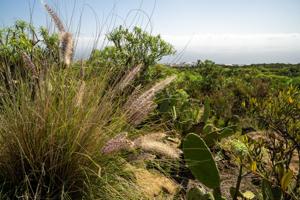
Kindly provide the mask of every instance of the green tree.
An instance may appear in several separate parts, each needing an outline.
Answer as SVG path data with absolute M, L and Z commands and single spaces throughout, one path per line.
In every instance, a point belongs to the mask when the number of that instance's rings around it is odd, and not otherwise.
M 125 66 L 132 66 L 136 64 L 144 64 L 146 67 L 154 64 L 160 60 L 165 56 L 170 55 L 175 53 L 173 46 L 162 39 L 160 35 L 153 36 L 138 27 L 134 27 L 132 31 L 127 28 L 120 26 L 111 32 L 108 36 L 108 40 L 113 43 L 119 57 L 123 59 Z

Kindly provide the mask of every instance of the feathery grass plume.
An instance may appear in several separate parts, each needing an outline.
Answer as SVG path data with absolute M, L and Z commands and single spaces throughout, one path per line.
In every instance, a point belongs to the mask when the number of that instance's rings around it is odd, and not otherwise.
M 71 64 L 73 53 L 73 38 L 71 33 L 69 32 L 62 32 L 60 36 L 61 45 L 60 52 L 62 58 L 64 62 L 67 66 Z
M 137 97 L 132 95 L 125 104 L 124 107 L 125 112 L 129 123 L 135 126 L 139 124 L 147 117 L 149 113 L 155 109 L 157 105 L 153 102 L 153 100 L 157 92 L 161 91 L 163 89 L 173 81 L 176 77 L 176 75 L 173 75 L 157 83 L 152 87 Z
M 144 152 L 142 153 L 137 155 L 133 155 L 135 154 L 129 156 L 128 159 L 129 161 L 133 162 L 146 161 L 150 161 L 155 159 L 156 157 L 156 155 L 150 153 Z
M 134 79 L 141 69 L 142 68 L 142 64 L 140 64 L 136 66 L 130 70 L 129 71 L 123 78 L 119 83 L 117 89 L 121 91 L 122 90 L 126 88 Z
M 126 105 L 124 107 L 127 105 L 131 105 L 139 96 L 141 92 L 142 87 L 141 83 L 140 85 L 136 86 L 133 91 L 130 95 L 127 101 L 126 100 Z
M 167 144 L 158 141 L 161 140 L 165 137 L 166 137 L 166 134 L 161 132 L 156 132 L 158 133 L 152 133 L 142 136 L 139 137 L 133 141 L 135 148 L 141 148 L 142 150 L 154 153 L 160 155 L 175 159 L 179 158 L 180 154 L 181 153 L 179 149 L 175 148 L 172 147 Z
M 26 67 L 33 73 L 34 78 L 38 78 L 38 74 L 36 66 L 34 64 L 31 59 L 26 53 L 22 52 L 21 54 Z
M 153 111 L 157 106 L 154 102 L 150 101 L 146 101 L 142 103 L 140 107 L 135 106 L 137 107 L 131 108 L 131 110 L 127 113 L 126 114 L 127 118 L 127 122 L 132 125 L 135 126 L 139 125 L 140 123 L 144 121 L 149 114 L 149 113 Z
M 128 139 L 127 138 L 127 132 L 122 132 L 107 142 L 101 150 L 102 154 L 109 154 L 117 152 L 121 150 L 128 150 L 132 148 L 133 146 L 133 142 Z
M 139 137 L 134 141 L 141 140 L 148 140 L 157 141 L 161 140 L 166 137 L 166 134 L 162 132 L 156 132 L 154 133 L 150 133 Z
M 161 133 L 155 133 L 139 137 L 133 141 L 129 140 L 127 137 L 127 132 L 124 132 L 119 134 L 107 142 L 101 150 L 102 154 L 106 154 L 104 155 L 115 153 L 121 151 L 119 150 L 141 149 L 144 151 L 149 152 L 170 158 L 174 159 L 178 159 L 180 156 L 180 150 L 176 148 L 174 148 L 162 142 L 155 141 L 155 139 L 158 140 L 163 139 L 161 138 L 165 136 L 165 134 Z M 156 157 L 152 154 L 151 154 L 153 158 L 153 156 Z
M 179 159 L 181 153 L 179 149 L 176 149 L 164 143 L 156 141 L 150 140 L 146 140 L 145 138 L 141 138 L 134 141 L 134 146 L 135 148 L 139 148 L 147 152 L 152 152 L 152 153 L 167 157 L 173 159 Z
M 65 28 L 62 22 L 56 13 L 48 4 L 43 1 L 42 2 L 42 3 L 47 11 L 49 15 L 50 15 L 59 31 L 62 32 L 66 32 L 65 29 Z
M 76 107 L 80 107 L 82 104 L 83 99 L 85 91 L 86 86 L 85 81 L 80 81 L 80 85 L 77 93 L 75 99 L 75 105 Z
M 61 42 L 60 54 L 61 58 L 67 66 L 69 66 L 72 60 L 73 52 L 73 37 L 71 33 L 66 31 L 64 26 L 62 22 L 58 16 L 54 11 L 47 3 L 43 2 L 45 8 L 53 20 L 60 33 L 60 44 Z

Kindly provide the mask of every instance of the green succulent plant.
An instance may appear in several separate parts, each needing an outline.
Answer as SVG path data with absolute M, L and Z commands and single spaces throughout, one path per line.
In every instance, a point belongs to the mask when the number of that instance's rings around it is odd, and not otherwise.
M 187 164 L 192 173 L 195 177 L 199 181 L 206 186 L 214 190 L 214 195 L 215 199 L 221 199 L 220 184 L 221 184 L 220 177 L 218 169 L 211 152 L 209 148 L 203 139 L 194 133 L 189 133 L 185 138 L 183 143 L 183 147 L 184 157 Z

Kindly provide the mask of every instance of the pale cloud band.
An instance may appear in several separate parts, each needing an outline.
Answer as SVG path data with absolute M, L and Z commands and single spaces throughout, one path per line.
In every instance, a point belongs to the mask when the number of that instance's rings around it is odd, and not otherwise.
M 188 49 L 195 50 L 200 50 L 204 48 L 207 50 L 207 48 L 211 49 L 220 50 L 237 50 L 246 49 L 251 50 L 251 49 L 255 50 L 259 49 L 263 51 L 275 51 L 287 49 L 290 50 L 300 50 L 300 33 L 282 33 L 278 34 L 198 34 L 185 36 L 181 36 L 163 35 L 163 38 L 170 42 L 177 47 L 184 47 L 188 42 Z
M 239 64 L 262 63 L 280 62 L 295 63 L 300 63 L 300 33 L 289 33 L 267 34 L 212 34 L 209 33 L 205 34 L 200 34 L 180 36 L 168 35 L 163 35 L 163 38 L 174 45 L 178 49 L 185 49 L 181 61 L 188 61 L 186 62 L 194 61 L 198 59 L 210 59 L 220 63 L 234 63 Z
M 198 59 L 212 59 L 217 62 L 226 63 L 246 63 L 269 62 L 283 62 L 300 63 L 300 33 L 289 33 L 267 34 L 219 34 L 205 33 L 207 34 L 183 35 L 162 35 L 162 38 L 174 45 L 178 52 L 185 48 L 184 53 L 180 61 L 194 61 Z M 95 37 L 79 37 L 78 39 L 77 53 L 77 57 L 86 57 L 90 52 L 95 41 Z M 97 46 L 99 48 L 105 44 L 104 36 L 101 36 Z M 173 59 L 168 59 L 171 63 Z

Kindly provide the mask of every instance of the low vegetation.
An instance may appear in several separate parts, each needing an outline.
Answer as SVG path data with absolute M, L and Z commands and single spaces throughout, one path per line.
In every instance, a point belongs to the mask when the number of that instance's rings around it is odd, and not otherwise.
M 0 199 L 189 199 L 261 199 L 265 200 L 290 199 L 299 199 L 300 195 L 300 69 L 299 65 L 283 64 L 268 64 L 237 66 L 218 65 L 211 61 L 199 61 L 193 66 L 173 67 L 157 63 L 164 56 L 175 53 L 174 48 L 159 36 L 153 36 L 137 27 L 132 30 L 123 27 L 119 27 L 106 36 L 112 45 L 93 51 L 88 59 L 80 61 L 73 60 L 73 36 L 66 29 L 63 23 L 51 7 L 46 4 L 45 8 L 57 27 L 59 33 L 51 33 L 45 28 L 38 29 L 23 21 L 17 21 L 13 26 L 0 29 Z

